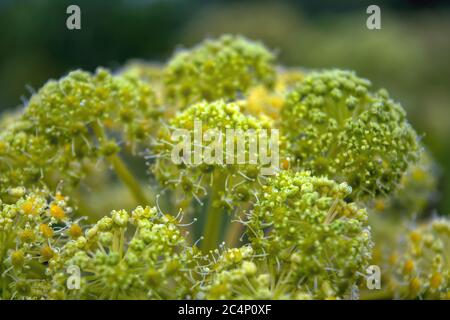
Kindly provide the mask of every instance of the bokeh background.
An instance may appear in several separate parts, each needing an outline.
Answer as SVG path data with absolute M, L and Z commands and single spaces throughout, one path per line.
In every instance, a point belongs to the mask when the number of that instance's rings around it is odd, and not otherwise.
M 38 0 L 34 1 L 0 0 L 0 112 L 20 107 L 25 103 L 29 96 L 50 78 L 58 78 L 73 69 L 80 68 L 93 71 L 98 65 L 115 69 L 134 58 L 156 61 L 166 61 L 177 47 L 193 45 L 206 37 L 227 33 L 242 34 L 250 38 L 261 40 L 278 53 L 280 63 L 307 68 L 348 68 L 371 80 L 376 87 L 386 87 L 395 99 L 402 102 L 410 119 L 440 166 L 441 177 L 439 186 L 441 195 L 436 210 L 443 214 L 450 214 L 450 4 L 445 1 L 400 1 L 328 0 L 302 1 L 146 0 L 69 0 Z M 76 3 L 81 9 L 82 29 L 77 31 L 66 30 L 66 7 Z M 382 29 L 371 31 L 366 28 L 366 9 L 369 4 L 377 4 L 381 7 Z

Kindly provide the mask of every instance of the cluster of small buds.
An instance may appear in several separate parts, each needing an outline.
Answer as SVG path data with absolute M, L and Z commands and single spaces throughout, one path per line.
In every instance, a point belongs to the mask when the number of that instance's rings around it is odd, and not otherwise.
M 165 94 L 168 100 L 182 107 L 203 100 L 211 101 L 219 99 L 235 99 L 244 94 L 252 87 L 259 84 L 272 86 L 275 79 L 275 56 L 260 43 L 253 42 L 238 36 L 225 35 L 217 39 L 205 41 L 193 49 L 177 52 L 169 62 L 164 71 Z
M 326 178 L 313 177 L 307 172 L 296 172 L 284 171 L 266 183 L 248 223 L 248 234 L 251 243 L 257 254 L 266 255 L 268 261 L 274 268 L 290 270 L 292 281 L 317 298 L 343 297 L 358 280 L 358 273 L 362 273 L 370 260 L 372 247 L 370 230 L 367 224 L 367 212 L 346 201 L 352 190 L 346 183 L 339 184 Z
M 38 299 L 46 297 L 50 288 L 51 279 L 45 272 L 47 264 L 58 256 L 61 249 L 66 242 L 79 237 L 82 232 L 81 226 L 70 218 L 72 210 L 68 205 L 68 199 L 59 193 L 52 195 L 42 190 L 31 192 L 21 191 L 18 200 L 10 204 L 0 203 L 0 272 L 1 294 L 2 298 L 21 299 Z
M 93 73 L 74 71 L 57 81 L 51 80 L 30 98 L 23 111 L 0 117 L 0 298 L 5 299 L 331 299 L 354 298 L 371 261 L 383 265 L 383 280 L 389 285 L 383 292 L 394 298 L 429 298 L 450 299 L 450 223 L 445 219 L 436 219 L 409 232 L 407 239 L 393 239 L 401 224 L 381 218 L 388 214 L 398 220 L 404 215 L 417 216 L 423 213 L 433 194 L 437 180 L 431 159 L 423 149 L 401 106 L 390 98 L 384 89 L 374 93 L 369 82 L 348 71 L 334 70 L 313 72 L 275 67 L 275 55 L 261 44 L 238 36 L 226 35 L 214 40 L 207 40 L 192 49 L 177 52 L 165 66 L 133 61 L 114 75 L 102 68 Z M 73 215 L 90 213 L 92 203 L 84 199 L 84 191 L 103 189 L 91 195 L 110 209 L 115 203 L 104 204 L 106 197 L 121 197 L 124 187 L 107 185 L 113 179 L 104 168 L 108 163 L 141 206 L 132 211 L 115 210 L 92 225 L 83 227 Z M 150 169 L 168 212 L 180 211 L 178 215 L 164 214 L 156 197 L 156 207 L 148 207 L 150 192 L 133 173 L 128 167 L 118 154 L 127 153 L 142 155 L 144 147 Z M 192 222 L 184 222 L 186 214 L 201 219 L 202 236 Z M 90 218 L 105 213 L 96 206 Z M 121 208 L 134 206 L 119 198 Z M 278 127 L 276 143 L 269 137 Z M 372 216 L 370 220 L 362 204 L 367 204 Z M 383 259 L 383 250 L 391 252 L 388 260 Z M 262 148 L 261 136 L 269 143 Z M 379 243 L 374 251 L 373 239 Z
M 0 154 L 1 162 L 0 193 L 5 193 L 10 186 L 20 182 L 26 187 L 37 185 L 42 180 L 49 184 L 53 179 L 58 183 L 60 179 L 76 182 L 83 177 L 85 159 L 95 160 L 100 157 L 113 155 L 120 151 L 119 141 L 107 138 L 103 133 L 103 128 L 113 131 L 121 130 L 122 138 L 130 148 L 135 148 L 136 142 L 147 138 L 154 129 L 155 120 L 158 115 L 154 94 L 148 85 L 130 76 L 112 76 L 107 70 L 99 69 L 95 74 L 79 71 L 72 72 L 58 81 L 49 81 L 36 93 L 31 98 L 21 116 L 0 133 Z
M 219 197 L 214 205 L 226 209 L 232 209 L 236 203 L 245 202 L 254 199 L 253 192 L 260 184 L 262 165 L 259 161 L 255 164 L 248 163 L 249 153 L 254 151 L 247 147 L 250 137 L 246 137 L 246 144 L 244 149 L 245 163 L 239 164 L 236 144 L 232 154 L 227 148 L 226 133 L 227 129 L 240 130 L 245 134 L 247 130 L 253 130 L 257 134 L 258 130 L 269 128 L 267 123 L 256 118 L 243 114 L 238 104 L 234 103 L 226 103 L 222 100 L 211 102 L 200 102 L 189 107 L 170 120 L 168 127 L 162 129 L 152 150 L 156 157 L 156 161 L 151 169 L 162 186 L 174 189 L 181 189 L 183 194 L 199 200 L 212 189 L 219 190 Z M 174 140 L 172 134 L 177 130 L 187 130 L 190 138 L 188 142 L 189 150 L 179 150 L 185 153 L 179 156 L 186 160 L 179 164 L 173 161 L 173 154 L 174 146 L 185 141 Z M 216 131 L 221 137 L 216 141 L 212 141 L 205 145 L 200 141 L 196 141 L 195 123 L 197 120 L 200 125 L 201 134 L 211 129 Z M 221 144 L 222 154 L 214 155 L 215 144 Z M 216 156 L 220 157 L 221 161 L 216 161 Z M 211 155 L 211 161 L 205 158 Z M 200 157 L 197 163 L 195 158 Z M 237 144 L 233 139 L 232 143 Z M 227 160 L 231 156 L 231 161 Z
M 290 92 L 281 114 L 281 126 L 289 142 L 289 149 L 298 162 L 300 168 L 311 171 L 316 175 L 325 175 L 339 182 L 347 182 L 353 189 L 352 198 L 383 195 L 393 191 L 409 164 L 417 159 L 418 149 L 417 136 L 407 121 L 402 107 L 389 98 L 388 93 L 384 90 L 374 93 L 370 93 L 371 85 L 369 81 L 358 77 L 352 72 L 337 70 L 314 72 L 306 76 L 296 90 Z
M 393 294 L 393 298 L 414 299 L 450 299 L 450 220 L 443 218 L 436 218 L 428 222 L 420 225 L 399 236 L 399 243 L 386 260 L 387 265 L 386 267 L 388 276 L 388 288 Z
M 206 299 L 213 299 L 264 300 L 271 299 L 308 299 L 312 298 L 308 294 L 300 292 L 282 279 L 278 280 L 260 265 L 261 261 L 257 261 L 253 256 L 254 254 L 252 248 L 248 246 L 244 246 L 240 248 L 227 249 L 222 254 L 215 262 L 211 268 L 211 272 L 205 281 L 206 283 L 204 290 Z
M 53 286 L 50 297 L 57 299 L 79 299 L 83 298 L 96 299 L 182 299 L 195 296 L 196 280 L 200 281 L 199 275 L 194 272 L 197 268 L 200 255 L 196 247 L 187 246 L 185 238 L 180 227 L 181 223 L 180 218 L 165 214 L 155 208 L 145 207 L 138 207 L 129 214 L 126 210 L 112 211 L 110 216 L 103 217 L 91 228 L 86 231 L 84 235 L 67 243 L 62 249 L 62 253 L 57 260 L 52 261 L 50 268 L 53 279 Z M 67 273 L 67 269 L 73 265 L 80 269 L 80 281 L 78 290 L 72 290 L 66 286 L 67 280 L 71 275 Z

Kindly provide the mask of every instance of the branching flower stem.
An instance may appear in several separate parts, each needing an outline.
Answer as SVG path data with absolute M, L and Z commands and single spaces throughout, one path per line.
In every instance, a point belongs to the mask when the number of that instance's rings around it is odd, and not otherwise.
M 153 203 L 146 195 L 140 184 L 136 178 L 135 178 L 121 158 L 116 153 L 107 157 L 106 157 L 115 172 L 119 178 L 128 188 L 134 197 L 139 203 L 141 205 L 149 205 Z M 107 139 L 106 133 L 105 132 L 101 125 L 97 123 L 93 123 L 92 126 L 93 130 L 99 141 L 103 141 Z

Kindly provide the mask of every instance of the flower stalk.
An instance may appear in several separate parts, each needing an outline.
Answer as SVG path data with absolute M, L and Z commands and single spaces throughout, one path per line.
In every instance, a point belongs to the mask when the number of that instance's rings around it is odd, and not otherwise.
M 151 204 L 150 200 L 145 193 L 141 186 L 139 182 L 133 175 L 124 162 L 117 153 L 115 153 L 106 156 L 107 159 L 112 167 L 114 171 L 122 182 L 127 186 L 131 193 L 139 204 L 144 205 Z M 92 125 L 93 130 L 96 136 L 100 143 L 106 142 L 108 138 L 104 129 L 98 122 L 94 122 Z

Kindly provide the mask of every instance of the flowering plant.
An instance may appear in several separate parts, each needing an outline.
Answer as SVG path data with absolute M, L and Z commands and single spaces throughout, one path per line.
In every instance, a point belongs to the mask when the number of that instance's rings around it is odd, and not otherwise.
M 59 80 L 51 80 L 31 96 L 24 109 L 0 120 L 0 298 L 5 299 L 304 299 L 393 298 L 450 298 L 450 222 L 443 217 L 400 228 L 395 220 L 410 221 L 412 215 L 422 213 L 436 185 L 435 172 L 431 157 L 424 149 L 416 133 L 407 120 L 405 111 L 384 89 L 375 91 L 370 82 L 350 71 L 293 69 L 277 66 L 275 55 L 263 45 L 238 36 L 225 35 L 217 39 L 207 40 L 192 49 L 178 51 L 165 66 L 134 62 L 113 73 L 102 68 L 94 72 L 74 71 Z M 373 263 L 382 268 L 382 288 L 374 293 L 367 286 L 370 276 L 366 271 Z M 206 147 L 194 138 L 197 125 L 202 131 L 215 130 Z M 269 175 L 258 159 L 263 153 L 276 160 Z M 99 203 L 123 204 L 107 214 Z M 267 146 L 261 138 L 267 136 L 267 129 L 277 134 Z M 224 140 L 229 130 L 237 130 L 238 134 Z M 181 130 L 189 133 L 184 136 L 173 133 Z M 392 230 L 388 237 L 383 235 L 383 230 Z M 184 148 L 177 148 L 181 136 Z

